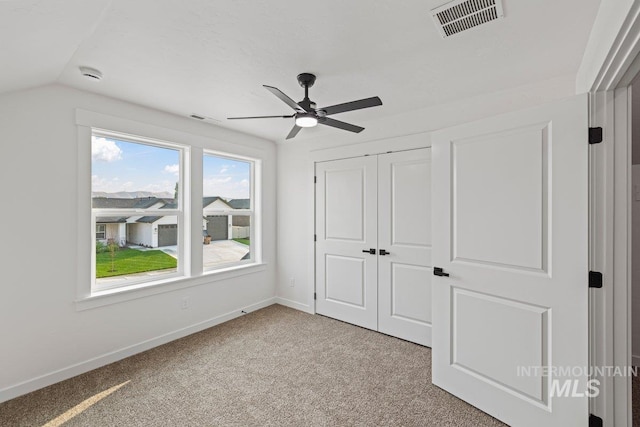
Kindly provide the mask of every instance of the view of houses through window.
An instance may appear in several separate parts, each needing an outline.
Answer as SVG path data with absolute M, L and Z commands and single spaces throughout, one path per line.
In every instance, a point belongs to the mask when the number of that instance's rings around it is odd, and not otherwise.
M 183 205 L 181 176 L 183 169 L 184 148 L 160 142 L 125 138 L 95 131 L 92 137 L 92 217 L 95 230 L 95 253 L 94 258 L 95 284 L 98 288 L 120 286 L 158 279 L 166 275 L 180 273 L 181 257 L 185 231 L 182 220 L 190 209 Z M 252 162 L 206 153 L 203 158 L 203 208 L 202 223 L 193 226 L 202 227 L 203 267 L 207 270 L 251 262 L 252 218 L 251 188 L 253 168 Z
M 253 214 L 251 198 L 252 162 L 206 153 L 203 157 L 203 236 L 204 240 L 203 257 L 203 266 L 205 271 L 226 265 L 245 262 L 251 262 L 251 225 Z
M 131 140 L 93 132 L 92 141 L 92 216 L 95 226 L 95 284 L 99 287 L 119 286 L 177 272 L 179 263 L 179 232 L 182 221 L 182 208 L 179 195 L 182 148 L 142 141 Z

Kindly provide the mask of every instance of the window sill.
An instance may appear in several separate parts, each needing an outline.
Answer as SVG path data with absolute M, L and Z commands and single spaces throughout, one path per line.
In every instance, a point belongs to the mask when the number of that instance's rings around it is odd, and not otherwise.
M 254 264 L 234 266 L 217 270 L 205 272 L 201 276 L 193 277 L 183 277 L 185 276 L 167 278 L 155 281 L 116 288 L 95 291 L 90 295 L 78 298 L 75 302 L 76 311 L 81 311 L 132 300 L 195 286 L 199 286 L 222 280 L 226 280 L 244 275 L 266 271 L 266 263 L 254 263 Z

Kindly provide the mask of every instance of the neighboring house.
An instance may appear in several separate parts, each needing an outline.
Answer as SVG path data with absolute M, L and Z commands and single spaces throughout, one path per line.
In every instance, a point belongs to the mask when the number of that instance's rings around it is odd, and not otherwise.
M 105 243 L 111 240 L 117 242 L 121 247 L 128 243 L 139 243 L 129 239 L 129 227 L 130 217 L 98 217 L 96 220 L 96 240 Z M 118 198 L 96 197 L 92 199 L 92 208 L 107 209 L 153 209 L 160 208 L 168 203 L 166 200 L 154 197 L 136 198 Z
M 250 199 L 232 199 L 227 203 L 234 209 L 250 209 Z M 236 215 L 232 219 L 232 226 L 237 227 L 250 227 L 250 216 Z
M 152 247 L 157 247 L 177 245 L 178 237 L 177 217 L 173 215 L 171 216 L 154 216 L 130 217 L 127 226 L 127 240 L 129 243 Z
M 139 216 L 128 218 L 127 239 L 128 242 L 135 244 L 153 247 L 157 247 L 177 245 L 178 239 L 178 233 L 177 218 L 174 214 L 169 216 Z M 174 209 L 178 206 L 171 200 L 158 207 L 161 209 Z
M 228 201 L 228 204 L 234 209 L 249 209 L 250 207 L 250 199 L 233 199 Z
M 124 246 L 126 242 L 125 238 L 126 234 L 126 227 L 127 217 L 121 217 L 115 218 L 111 217 L 96 217 L 96 240 L 105 243 L 111 240 L 118 243 L 120 246 Z
M 234 199 L 226 201 L 217 197 L 204 198 L 203 203 L 205 218 L 208 221 L 206 229 L 207 233 L 212 237 L 212 240 L 221 240 L 237 238 L 249 238 L 250 234 L 250 217 L 247 215 L 228 215 L 229 209 L 236 210 L 248 210 L 250 207 L 250 199 Z
M 162 199 L 154 197 L 134 198 L 119 198 L 95 197 L 92 200 L 92 207 L 98 209 L 144 209 L 159 208 L 174 200 L 166 199 Z
M 177 219 L 176 215 L 164 216 L 137 215 L 128 217 L 98 217 L 96 221 L 96 240 L 105 243 L 111 239 L 121 246 L 129 244 L 153 247 L 177 245 L 178 236 Z M 203 230 L 214 240 L 225 240 L 237 237 L 249 237 L 249 217 L 229 215 L 230 210 L 249 208 L 249 199 L 236 199 L 228 202 L 219 197 L 203 197 Z M 95 197 L 93 201 L 93 207 L 101 209 L 171 209 L 177 207 L 172 199 L 161 199 L 153 197 L 128 199 L 117 198 Z
M 211 236 L 211 240 L 226 240 L 231 238 L 230 228 L 231 228 L 230 218 L 227 211 L 234 209 L 230 204 L 220 197 L 203 197 L 203 216 L 207 224 L 203 228 L 206 232 L 207 235 Z

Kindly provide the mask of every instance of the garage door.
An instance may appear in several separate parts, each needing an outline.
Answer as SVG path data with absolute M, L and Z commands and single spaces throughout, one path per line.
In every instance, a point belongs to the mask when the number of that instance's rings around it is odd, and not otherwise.
M 159 225 L 158 230 L 158 246 L 168 246 L 177 245 L 177 225 L 173 224 L 174 225 Z
M 228 216 L 207 216 L 206 218 L 208 222 L 207 225 L 207 233 L 211 236 L 212 240 L 228 240 Z

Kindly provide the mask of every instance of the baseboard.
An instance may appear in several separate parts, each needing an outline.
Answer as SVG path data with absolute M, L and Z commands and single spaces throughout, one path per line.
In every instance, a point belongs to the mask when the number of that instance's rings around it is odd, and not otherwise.
M 632 366 L 639 367 L 640 367 L 640 356 L 632 355 Z
M 311 306 L 304 304 L 291 300 L 280 297 L 275 297 L 275 303 L 288 307 L 301 311 L 311 314 L 315 314 L 315 312 Z
M 111 352 L 102 355 L 35 378 L 0 390 L 0 403 L 87 372 L 131 356 L 217 325 L 241 316 L 243 311 L 248 313 L 277 303 L 277 298 L 273 297 L 257 303 L 231 311 L 227 313 L 163 335 Z

